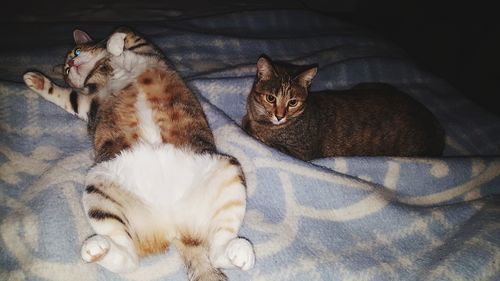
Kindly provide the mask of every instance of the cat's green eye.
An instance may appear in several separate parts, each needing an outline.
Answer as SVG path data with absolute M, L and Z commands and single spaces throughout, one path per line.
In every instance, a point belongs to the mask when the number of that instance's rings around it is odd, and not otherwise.
M 266 95 L 265 100 L 266 98 L 266 101 L 270 103 L 274 103 L 276 100 L 275 96 L 271 95 Z
M 81 50 L 82 49 L 78 48 L 74 50 L 74 57 L 76 57 L 80 55 L 81 51 Z
M 290 101 L 289 99 L 288 106 L 290 107 L 294 107 L 298 105 L 298 101 L 295 99 L 291 99 Z

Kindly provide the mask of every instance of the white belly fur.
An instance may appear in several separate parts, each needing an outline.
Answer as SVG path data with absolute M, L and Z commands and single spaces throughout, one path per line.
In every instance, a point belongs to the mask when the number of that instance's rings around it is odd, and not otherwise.
M 169 144 L 154 145 L 143 143 L 139 143 L 130 149 L 122 152 L 114 159 L 99 164 L 93 167 L 87 175 L 87 183 L 91 183 L 98 177 L 103 177 L 118 184 L 124 189 L 138 196 L 147 205 L 157 210 L 167 210 L 176 207 L 176 203 L 181 203 L 183 196 L 198 188 L 203 188 L 206 182 L 217 168 L 221 160 L 217 155 L 201 155 L 181 150 Z

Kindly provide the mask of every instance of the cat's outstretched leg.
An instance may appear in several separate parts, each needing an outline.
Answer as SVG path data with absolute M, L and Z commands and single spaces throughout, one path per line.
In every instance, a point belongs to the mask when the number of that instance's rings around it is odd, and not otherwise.
M 23 75 L 23 79 L 26 85 L 32 90 L 37 93 L 45 99 L 55 104 L 64 109 L 68 112 L 75 115 L 84 120 L 88 120 L 88 114 L 92 100 L 95 96 L 85 94 L 69 88 L 61 87 L 51 81 L 49 78 L 42 74 L 37 72 L 28 72 Z
M 120 273 L 134 271 L 138 266 L 138 257 L 135 246 L 130 230 L 129 221 L 125 215 L 126 211 L 122 196 L 116 190 L 119 188 L 112 183 L 106 181 L 94 180 L 87 185 L 82 199 L 84 208 L 90 223 L 96 234 L 84 241 L 81 250 L 81 256 L 84 261 L 89 262 L 95 262 L 113 272 Z
M 237 160 L 231 157 L 227 159 L 228 161 L 222 173 L 218 174 L 218 178 L 222 184 L 218 185 L 218 190 L 216 200 L 212 205 L 219 206 L 214 211 L 211 217 L 211 235 L 209 239 L 210 251 L 209 255 L 214 266 L 220 268 L 238 268 L 242 270 L 248 270 L 254 267 L 255 261 L 255 256 L 253 246 L 248 240 L 238 237 L 237 233 L 242 224 L 246 207 L 246 190 L 244 176 L 240 165 Z

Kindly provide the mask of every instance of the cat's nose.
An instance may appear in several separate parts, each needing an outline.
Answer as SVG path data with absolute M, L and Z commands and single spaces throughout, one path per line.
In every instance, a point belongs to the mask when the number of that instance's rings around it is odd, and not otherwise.
M 71 67 L 74 65 L 74 61 L 72 59 L 68 61 L 68 66 Z
M 280 116 L 276 115 L 277 120 L 279 121 L 284 118 L 284 116 Z

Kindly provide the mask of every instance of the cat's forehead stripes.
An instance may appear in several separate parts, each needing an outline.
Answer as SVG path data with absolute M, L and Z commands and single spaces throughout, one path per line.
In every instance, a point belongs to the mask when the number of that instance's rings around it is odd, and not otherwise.
M 290 80 L 291 79 L 286 79 L 289 77 L 283 77 L 281 81 L 281 86 L 277 94 L 279 95 L 277 96 L 281 96 L 282 99 L 287 100 L 291 98 L 292 94 L 292 84 Z

